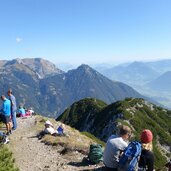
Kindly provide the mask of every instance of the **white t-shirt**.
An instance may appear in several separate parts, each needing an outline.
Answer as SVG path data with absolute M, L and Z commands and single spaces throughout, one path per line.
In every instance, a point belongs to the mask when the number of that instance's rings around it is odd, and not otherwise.
M 104 152 L 103 160 L 105 165 L 106 166 L 110 168 L 117 168 L 119 159 L 120 152 L 124 150 L 128 145 L 129 144 L 125 141 L 124 141 L 122 137 L 119 137 L 115 135 L 111 135 L 113 136 L 109 137 L 108 142 L 107 140 L 106 146 Z
M 52 134 L 51 135 L 55 133 L 56 133 L 56 132 L 53 127 L 48 127 L 44 129 L 44 132 L 48 134 Z

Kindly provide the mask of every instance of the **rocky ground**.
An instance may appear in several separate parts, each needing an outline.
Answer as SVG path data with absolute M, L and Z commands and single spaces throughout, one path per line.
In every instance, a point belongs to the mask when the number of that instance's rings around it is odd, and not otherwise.
M 83 158 L 88 156 L 82 154 L 77 151 L 73 151 L 64 155 L 60 154 L 61 148 L 64 148 L 61 146 L 56 146 L 46 145 L 39 140 L 36 135 L 37 135 L 36 129 L 32 129 L 35 127 L 36 120 L 35 122 L 35 116 L 25 119 L 17 118 L 18 126 L 17 130 L 12 133 L 9 138 L 10 138 L 10 143 L 7 145 L 12 152 L 15 159 L 16 164 L 20 170 L 21 171 L 79 171 L 88 171 L 92 170 L 97 171 L 102 171 L 103 164 L 102 163 L 98 165 L 89 165 L 89 163 L 84 161 Z

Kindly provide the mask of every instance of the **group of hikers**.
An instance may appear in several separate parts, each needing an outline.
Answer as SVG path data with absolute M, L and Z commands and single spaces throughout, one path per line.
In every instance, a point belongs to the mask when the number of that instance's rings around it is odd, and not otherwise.
M 14 131 L 17 129 L 17 121 L 16 116 L 22 116 L 22 117 L 33 114 L 35 112 L 31 109 L 30 111 L 26 112 L 24 108 L 20 105 L 18 111 L 17 108 L 16 99 L 12 92 L 12 89 L 9 89 L 7 92 L 7 98 L 5 95 L 1 95 L 1 100 L 3 101 L 2 108 L 1 110 L 0 108 L 0 116 L 1 120 L 5 123 L 6 127 L 6 133 L 5 135 L 8 136 L 13 133 L 11 132 Z M 3 132 L 0 132 L 0 136 L 4 136 L 4 134 Z M 4 142 L 7 143 L 7 141 Z M 9 143 L 9 140 L 8 141 Z
M 60 124 L 55 130 L 53 123 L 48 120 L 46 122 L 45 120 L 44 126 L 45 126 L 43 131 L 40 132 L 38 136 L 39 140 L 40 139 L 46 134 L 49 134 L 53 136 L 65 136 L 66 135 L 65 130 L 64 124 Z
M 152 150 L 153 148 L 152 142 L 153 138 L 153 135 L 150 129 L 145 129 L 141 132 L 140 137 L 141 142 L 133 142 L 128 145 L 128 140 L 130 139 L 132 130 L 131 132 L 131 128 L 125 125 L 122 125 L 119 130 L 119 131 L 118 135 L 111 135 L 107 141 L 104 152 L 103 158 L 103 162 L 105 166 L 105 171 L 114 171 L 127 170 L 131 170 L 129 171 L 136 169 L 132 167 L 137 167 L 137 169 L 135 170 L 142 171 L 153 171 L 154 169 L 154 155 Z M 168 167 L 169 171 L 171 171 L 171 160 L 164 166 Z M 139 152 L 136 148 L 140 148 Z M 122 166 L 123 164 L 124 162 L 124 166 Z

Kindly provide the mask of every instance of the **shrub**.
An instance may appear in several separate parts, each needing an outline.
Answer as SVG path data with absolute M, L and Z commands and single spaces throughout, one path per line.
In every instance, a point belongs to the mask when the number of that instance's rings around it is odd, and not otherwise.
M 12 157 L 12 153 L 10 152 L 9 151 L 4 145 L 0 145 L 0 171 L 19 171 L 19 169 L 14 166 L 14 159 Z

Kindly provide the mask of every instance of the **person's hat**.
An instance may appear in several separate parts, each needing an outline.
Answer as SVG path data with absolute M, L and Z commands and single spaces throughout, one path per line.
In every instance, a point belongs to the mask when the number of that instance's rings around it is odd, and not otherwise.
M 147 129 L 146 129 L 142 131 L 141 136 L 141 142 L 144 143 L 148 143 L 152 141 L 153 139 L 153 135 L 151 131 Z
M 45 123 L 45 125 L 48 125 L 53 126 L 53 125 L 48 119 Z

